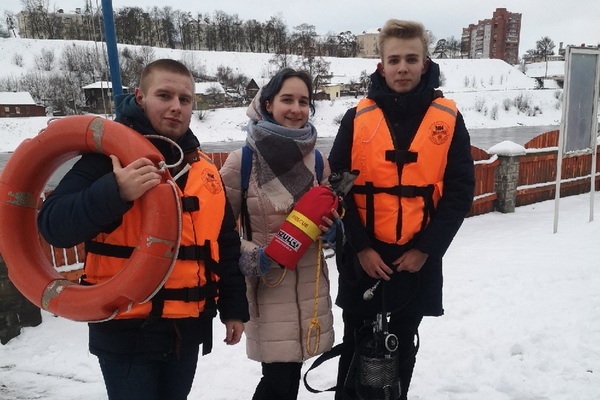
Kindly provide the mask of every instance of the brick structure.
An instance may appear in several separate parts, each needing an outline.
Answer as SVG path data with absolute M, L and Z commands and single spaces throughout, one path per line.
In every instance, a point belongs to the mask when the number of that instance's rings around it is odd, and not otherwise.
M 19 335 L 22 327 L 37 326 L 42 322 L 40 309 L 27 300 L 14 286 L 8 278 L 8 271 L 4 261 L 0 256 L 0 343 L 5 344 L 11 339 Z
M 461 55 L 465 58 L 476 59 L 480 58 L 501 59 L 512 65 L 518 64 L 519 60 L 518 55 L 520 38 L 521 22 L 521 14 L 509 12 L 506 8 L 498 8 L 494 11 L 492 19 L 479 20 L 477 24 L 470 24 L 467 28 L 463 28 L 461 43 Z
M 494 185 L 497 196 L 496 200 L 495 209 L 500 212 L 505 213 L 510 213 L 515 212 L 516 202 L 516 197 L 519 173 L 519 156 L 506 156 L 498 155 L 499 165 L 496 167 Z

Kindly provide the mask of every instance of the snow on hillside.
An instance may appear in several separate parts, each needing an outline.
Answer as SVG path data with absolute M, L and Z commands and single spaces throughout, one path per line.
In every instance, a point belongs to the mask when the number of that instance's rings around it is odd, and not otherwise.
M 445 60 L 435 60 L 440 66 L 443 76 L 442 89 L 446 96 L 455 100 L 464 117 L 468 128 L 496 128 L 518 126 L 542 126 L 559 125 L 561 116 L 560 90 L 535 90 L 535 80 L 525 75 L 514 67 L 500 60 L 481 59 L 477 60 Z M 214 74 L 219 66 L 226 66 L 251 78 L 268 77 L 273 71 L 273 67 L 269 62 L 273 54 L 223 52 L 191 51 L 155 48 L 155 58 L 164 57 L 190 61 L 204 67 L 207 74 Z M 102 55 L 104 50 L 102 43 L 75 41 L 19 39 L 0 39 L 0 53 L 5 61 L 0 73 L 0 79 L 7 78 L 16 79 L 27 72 L 36 70 L 35 58 L 41 55 L 42 50 L 53 50 L 57 61 L 67 45 L 92 46 Z M 192 128 L 203 142 L 232 141 L 243 140 L 246 136 L 242 129 L 247 120 L 244 107 L 209 111 L 203 120 L 193 119 Z M 358 100 L 350 96 L 333 100 L 317 102 L 317 110 L 313 120 L 322 138 L 335 136 L 340 118 L 348 108 L 355 106 Z M 38 118 L 33 121 L 13 118 L 0 120 L 0 151 L 13 151 L 11 144 L 35 135 L 45 124 L 45 118 Z M 330 63 L 330 72 L 336 76 L 336 80 L 358 81 L 362 71 L 372 73 L 376 68 L 378 60 L 354 58 L 326 58 Z M 519 110 L 512 104 L 525 101 L 529 106 L 526 110 Z M 14 64 L 16 54 L 22 57 L 22 66 Z M 136 46 L 118 45 L 123 48 Z M 6 139 L 4 135 L 10 135 L 12 139 Z
M 547 62 L 537 62 L 526 65 L 525 71 L 525 75 L 533 78 L 537 77 L 552 76 L 564 76 L 565 70 L 565 61 L 549 61 Z

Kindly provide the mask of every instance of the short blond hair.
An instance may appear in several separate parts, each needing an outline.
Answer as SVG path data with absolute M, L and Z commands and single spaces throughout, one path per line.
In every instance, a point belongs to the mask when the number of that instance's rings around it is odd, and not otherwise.
M 381 29 L 378 36 L 378 44 L 382 62 L 384 57 L 383 50 L 383 46 L 385 41 L 390 38 L 410 39 L 419 38 L 423 45 L 423 54 L 425 58 L 428 54 L 428 49 L 430 37 L 423 24 L 419 22 L 394 19 L 389 19 Z

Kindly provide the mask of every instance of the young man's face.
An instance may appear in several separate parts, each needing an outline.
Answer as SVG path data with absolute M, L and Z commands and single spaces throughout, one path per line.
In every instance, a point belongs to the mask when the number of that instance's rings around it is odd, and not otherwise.
M 157 132 L 171 139 L 176 140 L 184 135 L 189 128 L 192 112 L 194 89 L 194 84 L 189 76 L 167 71 L 155 70 L 146 77 L 143 88 L 136 88 L 135 93 L 136 100 Z
M 392 37 L 387 39 L 383 44 L 382 52 L 383 56 L 383 61 L 378 64 L 378 71 L 384 78 L 388 86 L 397 93 L 406 93 L 412 90 L 419 84 L 422 74 L 426 73 L 427 65 L 422 42 L 419 38 L 405 39 L 396 38 Z

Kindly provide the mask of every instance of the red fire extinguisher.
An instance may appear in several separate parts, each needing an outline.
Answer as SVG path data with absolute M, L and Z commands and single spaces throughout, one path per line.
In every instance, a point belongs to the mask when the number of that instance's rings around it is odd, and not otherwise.
M 323 222 L 323 216 L 333 220 L 332 209 L 338 209 L 339 198 L 330 188 L 323 186 L 315 186 L 307 191 L 299 200 L 277 232 L 265 249 L 265 254 L 281 265 L 291 270 L 295 270 L 297 264 L 310 245 L 323 233 L 319 227 Z

